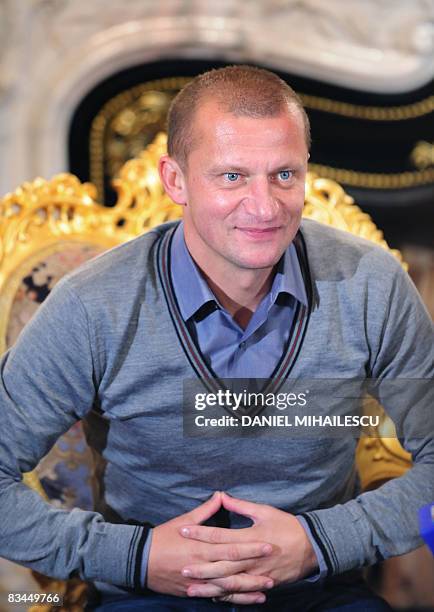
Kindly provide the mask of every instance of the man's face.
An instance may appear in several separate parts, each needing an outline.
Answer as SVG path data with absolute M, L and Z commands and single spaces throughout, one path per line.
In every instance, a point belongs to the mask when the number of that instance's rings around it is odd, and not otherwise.
M 302 118 L 297 110 L 287 111 L 276 117 L 256 118 L 237 116 L 220 110 L 215 102 L 207 102 L 197 111 L 194 128 L 195 146 L 189 154 L 184 174 L 186 206 L 184 212 L 184 223 L 187 246 L 200 267 L 211 277 L 247 269 L 262 269 L 274 266 L 293 239 L 299 227 L 304 201 L 305 178 L 308 155 Z

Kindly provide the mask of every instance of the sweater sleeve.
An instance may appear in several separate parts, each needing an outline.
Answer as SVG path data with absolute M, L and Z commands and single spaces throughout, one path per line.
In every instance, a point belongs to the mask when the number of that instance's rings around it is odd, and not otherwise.
M 370 375 L 376 382 L 377 395 L 386 411 L 395 423 L 400 441 L 412 455 L 413 466 L 404 476 L 389 481 L 375 490 L 363 493 L 348 502 L 324 509 L 313 510 L 303 514 L 324 556 L 330 574 L 336 574 L 408 552 L 423 543 L 418 533 L 418 509 L 434 500 L 434 392 L 433 385 L 434 343 L 432 322 L 410 278 L 396 263 L 388 261 L 387 281 L 370 296 L 371 306 L 367 318 L 370 355 Z M 379 308 L 383 314 L 377 317 Z
M 99 513 L 77 509 L 69 511 L 53 507 L 22 482 L 22 472 L 33 470 L 40 460 L 50 449 L 59 436 L 91 409 L 97 393 L 98 373 L 95 369 L 86 310 L 76 293 L 69 287 L 68 281 L 61 280 L 20 335 L 14 347 L 5 353 L 0 363 L 0 555 L 51 577 L 65 579 L 76 576 L 86 580 L 95 580 L 132 588 L 140 582 L 140 567 L 143 547 L 148 529 L 140 525 L 108 523 Z

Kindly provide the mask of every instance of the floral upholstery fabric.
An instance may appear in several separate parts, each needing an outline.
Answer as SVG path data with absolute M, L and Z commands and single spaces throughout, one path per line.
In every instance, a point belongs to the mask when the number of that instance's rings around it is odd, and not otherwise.
M 83 509 L 91 509 L 93 505 L 92 485 L 93 475 L 93 465 L 91 452 L 85 441 L 81 423 L 77 422 L 58 440 L 46 457 L 38 465 L 37 472 L 44 489 L 53 504 L 65 508 L 79 507 Z M 22 280 L 14 299 L 9 319 L 6 338 L 8 347 L 12 345 L 23 327 L 30 319 L 58 281 L 67 273 L 86 261 L 99 254 L 104 250 L 93 245 L 68 243 L 64 245 L 59 245 L 59 249 L 34 266 Z

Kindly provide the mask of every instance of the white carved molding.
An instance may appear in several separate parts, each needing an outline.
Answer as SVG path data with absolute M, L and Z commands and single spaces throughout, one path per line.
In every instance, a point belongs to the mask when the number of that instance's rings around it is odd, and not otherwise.
M 67 168 L 67 139 L 70 119 L 81 98 L 103 79 L 127 67 L 163 58 L 217 58 L 232 61 L 258 62 L 275 68 L 353 88 L 390 93 L 414 89 L 431 80 L 434 74 L 434 0 L 268 0 L 159 0 L 40 0 L 0 0 L 0 119 L 1 193 L 36 175 L 48 177 Z
M 22 27 L 23 17 L 22 5 L 15 4 L 13 0 L 0 0 L 0 104 L 2 104 L 7 95 L 17 84 L 17 75 L 19 72 L 19 60 L 21 55 L 20 48 L 20 32 Z

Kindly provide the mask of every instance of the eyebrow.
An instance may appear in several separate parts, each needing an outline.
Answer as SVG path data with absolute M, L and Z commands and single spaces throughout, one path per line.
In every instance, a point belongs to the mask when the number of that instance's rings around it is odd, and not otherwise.
M 210 174 L 215 174 L 215 175 L 227 172 L 234 172 L 245 173 L 247 172 L 247 168 L 240 167 L 235 165 L 226 164 L 224 165 L 220 165 L 212 167 L 208 170 Z

